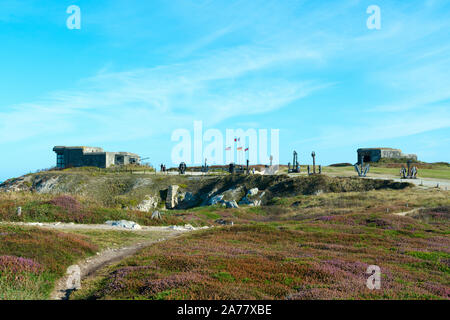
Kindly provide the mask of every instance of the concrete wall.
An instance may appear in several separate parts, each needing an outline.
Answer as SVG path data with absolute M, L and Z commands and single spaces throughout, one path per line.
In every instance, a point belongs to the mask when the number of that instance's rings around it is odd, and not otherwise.
M 107 167 L 106 154 L 104 153 L 87 153 L 89 154 L 84 154 L 81 160 L 82 161 L 82 165 L 80 166 L 91 166 L 95 167 L 106 168 Z
M 364 159 L 364 162 L 377 162 L 381 159 L 385 158 L 386 159 L 401 159 L 405 158 L 417 161 L 417 155 L 413 154 L 404 154 L 401 150 L 397 149 L 383 148 L 363 148 L 357 150 L 357 160 L 360 164 Z
M 357 161 L 358 163 L 365 162 L 378 162 L 381 158 L 381 150 L 377 149 L 358 149 L 357 154 L 358 152 L 358 157 Z
M 381 158 L 393 158 L 397 159 L 402 158 L 402 154 L 401 150 L 381 150 Z

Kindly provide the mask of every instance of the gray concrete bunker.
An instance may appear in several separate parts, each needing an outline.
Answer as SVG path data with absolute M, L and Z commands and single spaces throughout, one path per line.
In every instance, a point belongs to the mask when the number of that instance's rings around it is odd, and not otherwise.
M 404 154 L 400 149 L 386 148 L 361 148 L 357 150 L 358 164 L 362 163 L 373 162 L 377 162 L 382 159 L 408 159 L 412 160 L 417 161 L 417 155 L 413 154 Z
M 108 168 L 115 165 L 119 165 L 140 164 L 140 156 L 136 154 L 127 152 L 105 152 L 102 148 L 94 147 L 87 147 L 83 146 L 79 147 L 55 146 L 53 149 L 57 156 L 57 168 L 63 169 L 73 167 L 84 167 L 89 166 L 103 168 Z

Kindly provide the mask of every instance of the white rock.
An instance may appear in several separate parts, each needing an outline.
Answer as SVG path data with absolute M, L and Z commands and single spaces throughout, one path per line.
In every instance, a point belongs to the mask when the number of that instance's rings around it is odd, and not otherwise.
M 247 196 L 254 196 L 258 194 L 259 190 L 258 188 L 253 188 L 249 190 L 247 194 Z
M 224 196 L 222 195 L 217 195 L 215 196 L 210 199 L 209 198 L 208 205 L 215 205 L 221 202 Z
M 36 226 L 43 226 L 43 224 L 38 222 L 34 222 L 36 223 L 29 223 L 29 225 Z
M 166 208 L 170 209 L 174 209 L 177 205 L 178 203 L 178 199 L 177 194 L 179 187 L 178 185 L 170 185 L 168 189 L 166 201 Z
M 239 208 L 239 207 L 236 201 L 234 200 L 230 201 L 224 201 L 223 204 L 228 208 Z
M 158 198 L 150 195 L 147 195 L 146 197 L 141 203 L 137 205 L 135 209 L 142 212 L 150 212 L 150 211 L 158 206 Z
M 106 221 L 105 224 L 117 227 L 134 230 L 139 230 L 143 228 L 138 224 L 132 221 L 122 220 L 118 221 Z
M 151 219 L 161 219 L 161 213 L 158 211 L 154 211 L 152 214 Z

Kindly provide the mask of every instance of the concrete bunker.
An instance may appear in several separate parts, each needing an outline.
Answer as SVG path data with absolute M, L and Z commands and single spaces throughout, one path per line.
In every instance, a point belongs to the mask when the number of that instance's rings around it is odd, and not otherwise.
M 82 146 L 78 147 L 56 146 L 53 149 L 57 156 L 56 166 L 61 169 L 73 167 L 81 167 L 90 166 L 102 168 L 106 168 L 117 165 L 140 164 L 140 156 L 136 154 L 127 152 L 105 152 L 102 148 L 94 147 L 88 147 Z

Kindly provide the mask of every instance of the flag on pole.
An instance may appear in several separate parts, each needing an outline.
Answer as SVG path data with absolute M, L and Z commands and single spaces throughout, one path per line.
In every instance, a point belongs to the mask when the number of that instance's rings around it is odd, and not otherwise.
M 242 147 L 238 147 L 237 150 L 241 150 L 241 152 L 243 148 Z
M 249 149 L 248 146 L 245 150 L 246 151 L 250 150 Z
M 231 147 L 228 147 L 224 150 L 228 151 L 231 150 Z

